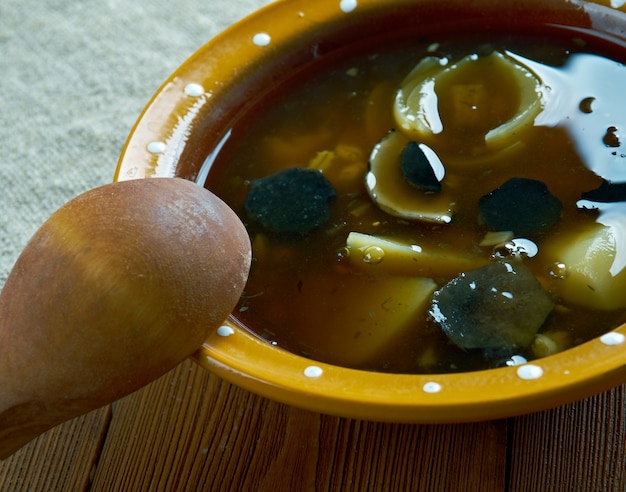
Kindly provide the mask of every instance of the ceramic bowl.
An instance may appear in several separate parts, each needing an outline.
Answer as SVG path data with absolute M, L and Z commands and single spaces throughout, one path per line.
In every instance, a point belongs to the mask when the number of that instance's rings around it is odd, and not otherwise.
M 218 148 L 236 114 L 254 102 L 263 87 L 317 58 L 326 56 L 351 43 L 383 41 L 392 34 L 419 27 L 430 33 L 457 29 L 458 25 L 483 30 L 509 23 L 532 26 L 545 22 L 598 31 L 602 37 L 625 45 L 626 17 L 623 1 L 589 2 L 552 0 L 288 0 L 275 2 L 238 23 L 204 45 L 167 80 L 151 100 L 131 132 L 120 159 L 115 180 L 176 176 L 203 183 L 209 167 L 204 164 L 213 149 Z M 580 399 L 626 382 L 626 326 L 561 353 L 518 366 L 455 374 L 420 375 L 386 374 L 342 368 L 293 355 L 251 335 L 232 318 L 208 337 L 207 341 L 194 356 L 198 363 L 226 380 L 271 399 L 322 413 L 370 420 L 429 423 L 460 422 L 506 417 L 545 409 Z

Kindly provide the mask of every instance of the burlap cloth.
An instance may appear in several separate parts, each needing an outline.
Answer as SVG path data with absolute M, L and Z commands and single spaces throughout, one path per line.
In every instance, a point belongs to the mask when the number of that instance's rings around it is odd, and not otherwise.
M 79 193 L 112 180 L 117 160 L 128 133 L 144 106 L 165 79 L 190 55 L 210 38 L 226 27 L 269 1 L 262 0 L 0 0 L 0 286 L 4 284 L 11 267 L 33 233 L 54 210 Z

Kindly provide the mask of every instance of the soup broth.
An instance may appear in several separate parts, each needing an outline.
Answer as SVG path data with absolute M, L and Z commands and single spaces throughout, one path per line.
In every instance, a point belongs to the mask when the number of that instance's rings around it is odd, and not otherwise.
M 253 263 L 247 286 L 234 315 L 242 325 L 269 343 L 315 360 L 358 369 L 404 373 L 435 373 L 475 370 L 513 364 L 558 352 L 602 334 L 626 321 L 626 288 L 624 231 L 626 194 L 618 184 L 626 180 L 626 159 L 620 132 L 626 125 L 625 66 L 607 57 L 591 36 L 547 30 L 545 37 L 514 35 L 408 40 L 360 53 L 320 60 L 309 69 L 288 79 L 241 116 L 211 163 L 206 185 L 238 213 L 249 230 L 253 247 Z M 496 263 L 510 269 L 528 269 L 546 311 L 527 332 L 507 343 L 465 343 L 474 327 L 449 327 L 450 313 L 441 313 L 447 285 L 473 283 L 469 275 Z M 262 178 L 293 168 L 319 171 L 333 188 L 326 198 L 328 217 L 308 230 L 277 230 L 252 215 L 245 202 Z M 525 217 L 514 217 L 510 227 L 492 223 L 482 205 L 496 194 L 513 178 L 549 191 L 537 201 L 559 203 L 555 222 L 539 219 L 540 228 L 519 233 L 515 230 Z M 487 330 L 505 321 L 513 331 L 540 308 L 525 286 L 519 293 L 499 287 L 502 309 L 489 300 Z M 433 189 L 421 189 L 400 178 L 401 153 L 413 141 L 431 164 Z M 475 323 L 475 299 L 458 316 L 460 323 Z M 314 200 L 304 191 L 280 191 L 290 202 Z M 403 121 L 404 102 L 416 100 L 416 112 Z M 389 204 L 378 190 L 395 179 L 398 183 L 387 192 Z M 515 295 L 528 303 L 511 308 L 508 303 Z M 506 199 L 503 208 L 524 209 Z M 519 88 L 529 79 L 537 80 L 537 86 Z M 418 217 L 406 215 L 406 208 L 417 209 Z M 417 114 L 423 126 L 410 127 Z M 417 88 L 408 97 L 408 82 Z

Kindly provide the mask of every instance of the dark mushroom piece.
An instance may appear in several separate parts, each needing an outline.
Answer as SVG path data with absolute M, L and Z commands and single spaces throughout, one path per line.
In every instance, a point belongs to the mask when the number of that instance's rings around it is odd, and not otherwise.
M 605 203 L 624 202 L 626 201 L 626 183 L 621 182 L 617 183 L 610 182 L 604 179 L 598 188 L 582 193 L 581 200 L 587 200 L 591 202 Z
M 440 185 L 446 170 L 433 150 L 426 146 L 415 143 L 421 163 L 408 163 L 416 157 L 415 148 L 409 139 L 400 132 L 392 131 L 373 148 L 370 158 L 369 169 L 365 179 L 367 192 L 380 209 L 393 216 L 405 219 L 441 223 L 449 223 L 452 219 L 454 201 L 444 189 L 437 193 L 425 188 L 439 187 L 432 182 L 436 180 Z M 415 167 L 430 168 L 421 174 L 429 174 L 427 186 L 415 179 Z M 407 174 L 413 175 L 407 180 Z
M 558 222 L 561 216 L 562 204 L 559 199 L 552 195 L 544 183 L 537 180 L 525 178 L 511 178 L 498 188 L 482 197 L 479 202 L 480 216 L 478 220 L 497 231 L 510 231 L 516 236 L 531 236 L 546 231 Z
M 249 192 L 244 203 L 244 208 L 248 217 L 259 224 L 268 231 L 279 233 L 291 233 L 304 235 L 327 222 L 330 217 L 329 200 L 336 195 L 334 188 L 319 170 L 294 167 L 286 169 L 259 179 L 252 181 Z
M 442 187 L 440 179 L 438 179 L 437 174 L 433 166 L 432 155 L 430 159 L 428 155 L 431 151 L 426 145 L 412 141 L 407 144 L 401 154 L 401 171 L 407 182 L 419 190 L 428 193 L 437 193 L 441 191 Z
M 532 273 L 521 261 L 494 263 L 484 267 L 461 274 L 434 293 L 429 313 L 434 321 L 439 325 L 450 340 L 462 349 L 508 349 L 513 350 L 529 346 L 548 315 L 553 310 L 553 304 L 546 293 Z

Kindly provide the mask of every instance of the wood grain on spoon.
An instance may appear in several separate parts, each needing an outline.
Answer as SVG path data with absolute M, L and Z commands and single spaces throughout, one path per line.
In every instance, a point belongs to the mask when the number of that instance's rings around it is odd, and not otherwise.
M 174 178 L 159 178 L 113 183 L 84 193 L 57 210 L 35 234 L 18 259 L 0 295 L 0 458 L 5 458 L 42 432 L 62 422 L 111 402 L 136 390 L 165 373 L 193 353 L 233 309 L 243 290 L 249 270 L 251 255 L 248 233 L 233 211 L 207 190 L 186 180 Z

